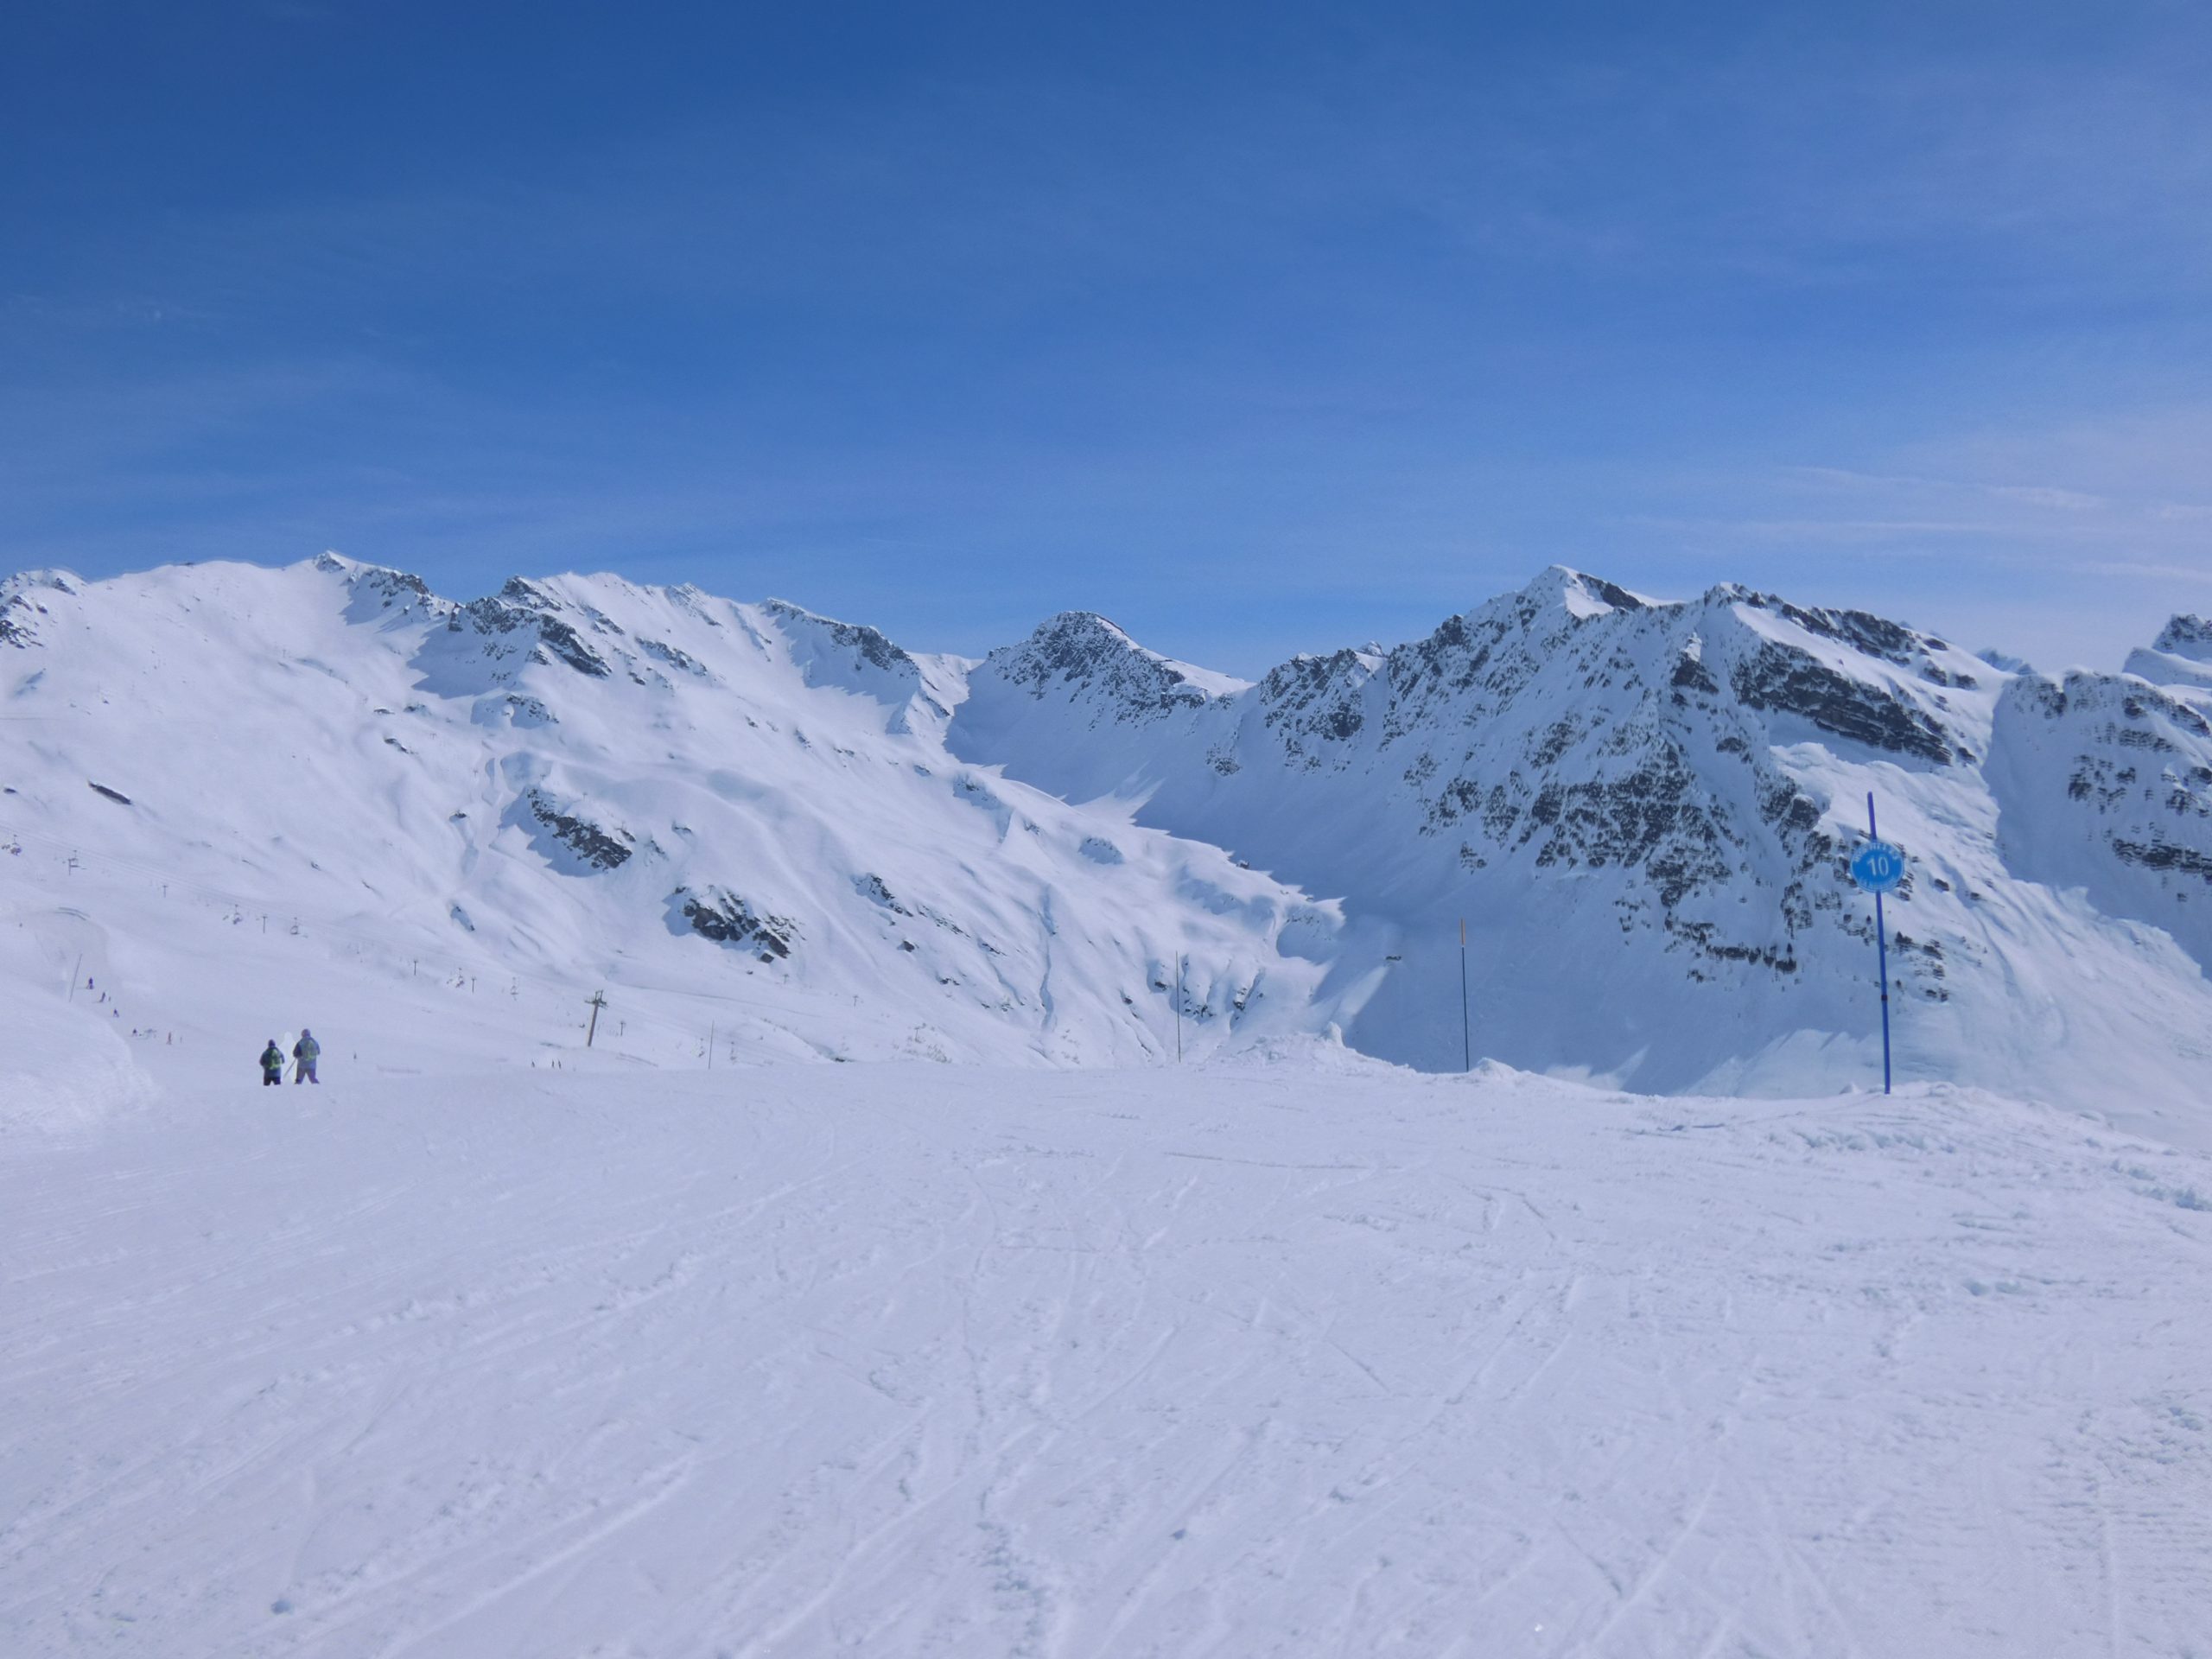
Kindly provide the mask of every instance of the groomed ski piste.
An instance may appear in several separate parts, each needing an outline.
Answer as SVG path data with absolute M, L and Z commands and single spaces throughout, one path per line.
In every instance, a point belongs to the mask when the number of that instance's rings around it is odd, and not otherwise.
M 1054 1070 L 897 1064 L 656 1066 L 567 1038 L 515 1057 L 513 1028 L 454 1011 L 464 993 L 303 972 L 279 932 L 188 985 L 149 982 L 164 954 L 86 921 L 35 948 L 13 927 L 16 993 L 1 1011 L 5 1297 L 0 1300 L 0 1652 L 196 1656 L 1407 1655 L 2203 1655 L 2212 1622 L 2212 1170 L 2204 1158 L 2052 1109 L 1930 1084 L 1802 1101 L 1635 1097 L 1481 1065 L 1469 1076 L 1421 1076 L 1303 1038 L 1191 1064 Z M 220 1008 L 327 1004 L 321 1084 L 257 1085 L 258 1028 L 226 1043 Z M 118 1034 L 157 1001 L 181 1027 L 154 1039 Z M 58 951 L 98 959 L 72 995 Z
M 2139 918 L 2191 914 L 2153 863 L 2116 864 L 2064 814 L 2176 814 L 2110 788 L 2075 803 L 2069 756 L 2192 741 L 2188 694 L 2066 681 L 1999 782 L 2049 815 L 2026 854 L 2085 878 L 2062 888 L 2010 874 L 1977 798 L 1799 733 L 1785 755 L 1808 778 L 1845 763 L 1824 833 L 1840 835 L 1867 773 L 1904 798 L 1923 916 L 1966 918 L 1948 980 L 1901 1007 L 1903 1082 L 1885 1098 L 1866 1030 L 1794 1045 L 1809 1085 L 1748 1099 L 1634 1093 L 1479 1059 L 1471 1072 L 1408 1071 L 1338 1041 L 1402 942 L 1331 899 L 1110 798 L 1071 800 L 947 753 L 935 732 L 972 672 L 798 611 L 648 593 L 563 636 L 533 600 L 408 620 L 428 600 L 385 573 L 325 565 L 160 573 L 111 592 L 23 588 L 0 861 L 0 1655 L 689 1659 L 811 1656 L 2212 1656 L 2212 1165 L 2200 1103 L 2172 1087 L 2206 992 L 2177 935 Z M 1637 931 L 1594 1017 L 1632 1014 L 1647 959 L 1685 981 L 1654 1050 L 1694 1060 L 1724 998 Z M 2021 1072 L 2000 1045 L 2031 1019 L 2054 1024 L 2050 1098 L 1941 1081 L 1942 1070 Z M 1477 979 L 1474 1052 L 1558 1040 L 1512 1029 L 1509 962 Z M 310 1026 L 322 1043 L 321 1084 L 260 1087 L 253 1058 Z M 515 639 L 632 652 L 634 677 L 506 652 Z M 1863 937 L 1805 936 L 1839 1007 Z M 1563 640 L 1627 624 L 1570 591 Z M 1769 965 L 1725 957 L 1769 1002 L 1796 995 Z

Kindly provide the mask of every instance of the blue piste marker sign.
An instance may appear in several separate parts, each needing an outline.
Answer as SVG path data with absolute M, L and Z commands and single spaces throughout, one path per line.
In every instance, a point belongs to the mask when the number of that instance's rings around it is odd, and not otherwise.
M 1893 844 L 1874 840 L 1864 847 L 1851 859 L 1850 870 L 1854 881 L 1864 890 L 1878 895 L 1894 891 L 1901 885 L 1905 868 L 1904 852 Z

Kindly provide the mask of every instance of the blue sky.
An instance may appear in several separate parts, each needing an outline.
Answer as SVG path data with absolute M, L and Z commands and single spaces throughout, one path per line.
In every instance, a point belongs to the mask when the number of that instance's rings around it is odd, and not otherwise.
M 1249 674 L 1296 650 L 1412 636 L 1558 560 L 1668 596 L 1738 579 L 1811 601 L 1860 604 L 2049 664 L 2116 661 L 2174 609 L 2212 609 L 2212 16 L 2197 3 L 1789 6 L 746 6 L 78 0 L 10 11 L 0 69 L 0 569 L 59 563 L 95 575 L 184 557 L 288 562 L 328 548 L 416 570 L 461 597 L 519 572 L 597 569 L 798 602 L 877 625 L 915 647 L 981 652 L 1062 607 L 1099 608 L 1160 649 Z

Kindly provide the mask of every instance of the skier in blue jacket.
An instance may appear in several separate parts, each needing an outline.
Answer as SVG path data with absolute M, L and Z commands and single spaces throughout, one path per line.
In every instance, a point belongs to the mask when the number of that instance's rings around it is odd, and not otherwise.
M 307 1083 L 320 1084 L 315 1070 L 320 1047 L 309 1031 L 303 1027 L 301 1034 L 292 1051 L 293 1057 L 297 1064 L 294 1080 L 296 1084 Z

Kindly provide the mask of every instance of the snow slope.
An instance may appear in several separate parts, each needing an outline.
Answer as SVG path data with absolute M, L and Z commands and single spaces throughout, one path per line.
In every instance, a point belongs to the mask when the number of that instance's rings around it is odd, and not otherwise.
M 111 994 L 99 988 L 114 983 L 106 931 L 73 906 L 32 905 L 0 914 L 0 1135 L 76 1130 L 98 1122 L 113 1110 L 148 1103 L 156 1092 L 113 1020 Z
M 651 1072 L 568 1051 L 574 1070 L 370 1077 L 337 1055 L 321 1090 L 254 1090 L 245 1065 L 167 1046 L 149 1054 L 163 1104 L 70 1133 L 0 1138 L 9 1293 L 0 1302 L 0 1649 L 27 1659 L 126 1649 L 181 1659 L 765 1656 L 1584 1656 L 2182 1655 L 2204 1652 L 2212 1531 L 2212 1162 L 2039 1109 L 1948 1088 L 1793 1103 L 1625 1098 L 1492 1068 L 1432 1079 L 1357 1062 L 1054 1071 L 898 1065 Z
M 342 1023 L 349 1006 L 396 979 L 467 995 L 515 1061 L 586 1020 L 584 998 L 604 986 L 613 1002 L 601 1039 L 642 1058 L 697 1057 L 711 1036 L 754 1058 L 891 1057 L 1064 1063 L 1147 1059 L 1175 1051 L 1177 958 L 1185 958 L 1181 1039 L 1189 1049 L 1310 1022 L 1321 969 L 1307 958 L 1335 932 L 1335 912 L 1207 848 L 1132 825 L 1126 812 L 1077 809 L 945 753 L 940 735 L 965 664 L 907 654 L 878 634 L 774 602 L 752 607 L 601 577 L 522 582 L 463 607 L 436 598 L 415 579 L 330 556 L 280 571 L 235 565 L 177 567 L 99 585 L 49 575 L 14 579 L 0 594 L 0 834 L 17 911 L 83 910 L 149 958 L 128 988 L 137 1027 L 258 1046 L 270 1020 Z

